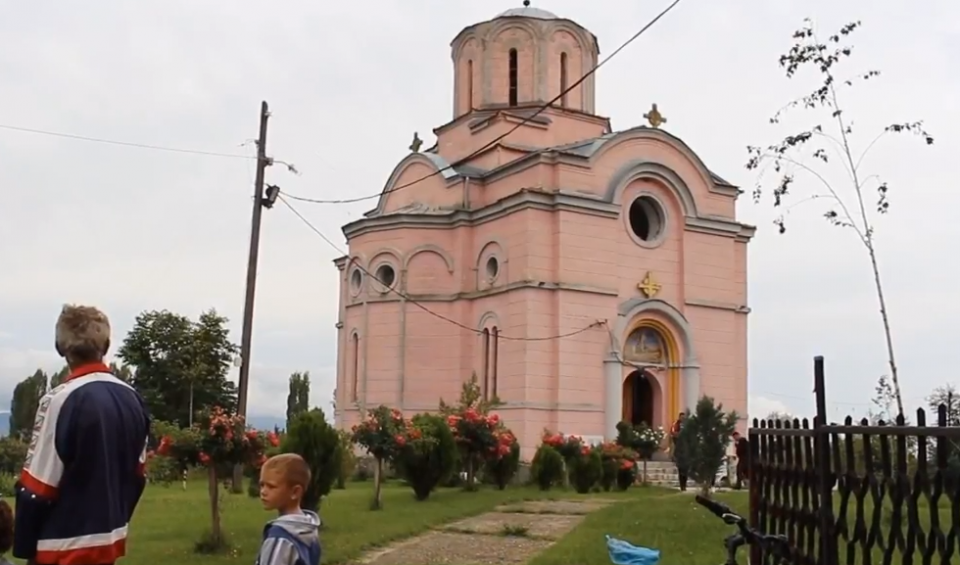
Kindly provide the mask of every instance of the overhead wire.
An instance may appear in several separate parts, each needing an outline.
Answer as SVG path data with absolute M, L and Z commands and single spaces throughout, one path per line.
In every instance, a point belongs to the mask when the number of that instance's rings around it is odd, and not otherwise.
M 4 130 L 35 134 L 82 141 L 106 144 L 151 150 L 185 154 L 192 154 L 206 156 L 250 160 L 255 160 L 256 156 L 187 149 L 133 142 L 121 141 L 45 130 L 0 124 L 0 129 Z
M 425 306 L 415 299 L 395 288 L 395 285 L 388 284 L 359 264 L 352 265 L 359 270 L 367 277 L 377 282 L 390 292 L 402 298 L 408 303 L 412 304 L 432 316 L 436 318 L 476 334 L 482 334 L 483 330 L 472 327 L 434 311 Z M 498 332 L 498 338 L 510 341 L 524 341 L 529 342 L 550 341 L 572 337 L 604 324 L 604 322 L 598 320 L 582 328 L 563 334 L 539 337 L 523 337 L 509 336 Z M 293 206 L 281 193 L 277 197 L 285 206 L 311 230 L 332 248 L 342 255 L 348 255 Z
M 526 117 L 512 128 L 471 153 L 455 162 L 407 183 L 373 194 L 366 196 L 342 199 L 316 199 L 285 193 L 288 198 L 298 201 L 316 204 L 349 204 L 378 198 L 413 186 L 464 164 L 493 147 L 559 101 L 593 75 L 605 64 L 627 47 L 674 8 L 681 0 L 675 0 L 632 36 L 575 82 L 551 100 L 538 107 L 537 111 Z

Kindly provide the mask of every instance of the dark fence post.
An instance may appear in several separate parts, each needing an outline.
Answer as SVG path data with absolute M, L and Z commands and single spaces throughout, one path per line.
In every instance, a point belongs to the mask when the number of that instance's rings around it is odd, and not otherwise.
M 749 516 L 750 526 L 760 529 L 760 499 L 762 474 L 758 469 L 760 453 L 760 437 L 752 433 L 748 433 L 749 447 L 748 474 L 749 504 Z M 759 565 L 763 559 L 760 546 L 753 544 L 750 547 L 750 563 Z M 755 418 L 752 422 L 752 429 L 759 428 L 759 421 Z
M 818 479 L 820 526 L 820 565 L 837 565 L 838 553 L 834 531 L 834 523 L 832 485 L 832 469 L 830 457 L 829 432 L 826 403 L 824 365 L 824 356 L 815 356 L 814 361 L 814 372 L 816 403 L 816 409 L 817 413 L 814 428 L 815 434 L 814 438 L 817 455 L 816 470 Z

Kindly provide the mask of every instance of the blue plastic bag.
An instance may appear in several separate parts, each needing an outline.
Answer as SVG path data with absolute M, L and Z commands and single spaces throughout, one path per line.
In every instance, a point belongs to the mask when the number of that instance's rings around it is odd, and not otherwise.
M 611 562 L 615 565 L 655 565 L 659 562 L 660 556 L 660 551 L 648 548 L 635 546 L 625 541 L 607 535 L 606 537 L 608 550 Z

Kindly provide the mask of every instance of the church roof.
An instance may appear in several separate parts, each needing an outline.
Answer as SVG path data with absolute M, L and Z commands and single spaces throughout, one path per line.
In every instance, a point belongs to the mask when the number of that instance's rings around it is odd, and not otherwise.
M 534 7 L 524 6 L 525 7 L 513 8 L 505 11 L 499 14 L 496 18 L 507 17 L 522 17 L 546 20 L 560 19 L 558 16 L 549 11 Z

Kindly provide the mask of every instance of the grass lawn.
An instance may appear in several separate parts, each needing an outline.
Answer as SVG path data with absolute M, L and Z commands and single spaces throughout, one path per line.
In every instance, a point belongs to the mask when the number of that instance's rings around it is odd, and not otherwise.
M 688 565 L 722 563 L 725 559 L 723 540 L 733 530 L 697 504 L 692 494 L 657 488 L 635 488 L 629 490 L 624 501 L 589 515 L 578 527 L 559 542 L 531 561 L 529 565 L 606 565 L 610 564 L 604 535 L 610 535 L 640 546 L 661 550 L 661 565 Z M 733 509 L 746 515 L 748 508 L 748 498 L 745 492 L 721 494 L 717 497 Z M 748 549 L 743 549 L 740 555 L 740 563 L 747 563 Z
M 321 534 L 324 565 L 339 563 L 358 557 L 365 549 L 415 535 L 440 524 L 491 510 L 500 503 L 526 499 L 571 498 L 576 496 L 564 491 L 542 493 L 535 489 L 515 487 L 502 491 L 487 489 L 474 493 L 465 493 L 458 489 L 441 489 L 424 502 L 415 502 L 411 488 L 389 483 L 383 493 L 385 510 L 374 512 L 369 510 L 373 482 L 349 483 L 346 490 L 336 490 L 324 501 L 321 512 L 326 525 Z M 235 549 L 230 555 L 212 556 L 194 554 L 193 545 L 209 527 L 210 519 L 206 484 L 195 480 L 184 492 L 178 484 L 170 487 L 149 486 L 137 510 L 131 528 L 127 557 L 121 560 L 122 565 L 149 565 L 166 564 L 189 565 L 228 563 L 253 563 L 260 543 L 263 525 L 273 515 L 262 510 L 259 500 L 243 495 L 223 494 L 223 529 Z

